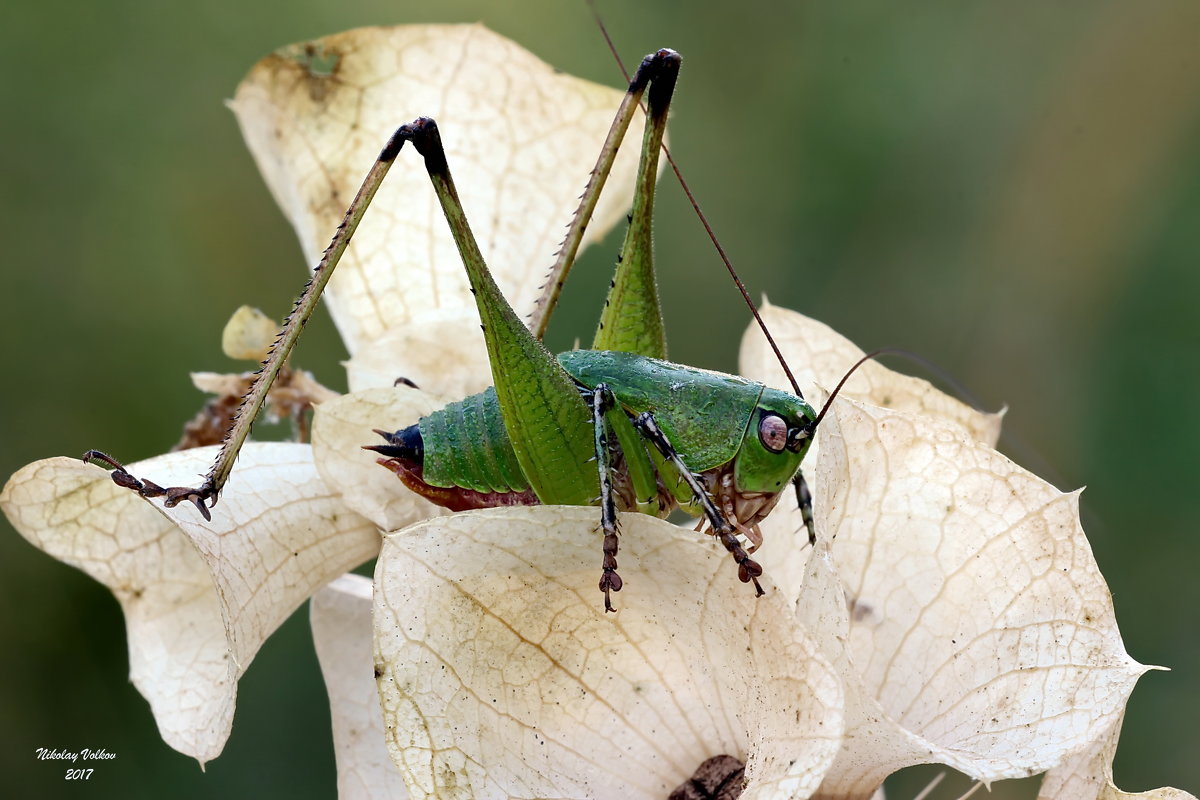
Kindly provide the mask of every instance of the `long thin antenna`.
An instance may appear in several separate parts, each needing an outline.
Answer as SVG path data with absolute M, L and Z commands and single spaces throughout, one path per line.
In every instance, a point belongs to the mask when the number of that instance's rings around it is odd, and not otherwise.
M 847 370 L 826 400 L 822 408 L 815 419 L 805 427 L 810 431 L 815 431 L 826 414 L 832 403 L 848 380 L 860 366 L 871 360 L 883 355 L 896 355 L 909 357 L 929 367 L 940 374 L 945 374 L 936 363 L 915 355 L 910 351 L 904 349 L 887 347 L 877 349 L 864 355 Z M 980 406 L 972 405 L 978 411 Z
M 662 150 L 690 204 L 744 300 L 761 329 L 790 383 L 796 396 L 803 398 L 799 385 L 737 272 L 681 172 L 665 142 L 662 145 Z M 606 43 L 627 83 L 629 76 L 612 39 L 595 6 L 594 0 L 585 0 Z
M 866 354 L 853 364 L 842 377 L 829 396 L 815 419 L 804 427 L 810 431 L 815 431 L 820 424 L 834 400 L 847 381 L 859 367 L 868 361 L 882 355 L 896 352 L 889 348 L 882 348 Z

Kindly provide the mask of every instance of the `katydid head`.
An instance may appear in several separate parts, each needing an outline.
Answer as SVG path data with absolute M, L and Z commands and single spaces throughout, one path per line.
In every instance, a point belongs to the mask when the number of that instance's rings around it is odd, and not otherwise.
M 812 440 L 810 428 L 817 415 L 809 404 L 800 397 L 776 389 L 764 388 L 735 461 L 735 482 L 739 492 L 754 492 L 777 493 L 791 480 L 798 470 Z
M 770 388 L 764 389 L 735 462 L 735 480 L 738 491 L 775 493 L 794 479 L 815 437 L 816 431 L 835 398 L 851 375 L 865 362 L 889 351 L 877 350 L 862 357 L 842 377 L 818 413 L 801 396 Z

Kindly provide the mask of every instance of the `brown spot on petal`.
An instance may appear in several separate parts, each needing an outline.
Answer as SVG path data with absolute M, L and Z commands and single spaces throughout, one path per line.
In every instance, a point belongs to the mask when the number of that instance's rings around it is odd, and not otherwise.
M 330 93 L 342 62 L 342 56 L 330 43 L 314 41 L 285 48 L 278 52 L 285 58 L 292 60 L 303 76 L 310 98 L 316 103 L 323 103 Z
M 719 755 L 708 759 L 701 763 L 692 777 L 670 793 L 668 800 L 734 800 L 740 796 L 744 787 L 744 763 L 731 755 Z

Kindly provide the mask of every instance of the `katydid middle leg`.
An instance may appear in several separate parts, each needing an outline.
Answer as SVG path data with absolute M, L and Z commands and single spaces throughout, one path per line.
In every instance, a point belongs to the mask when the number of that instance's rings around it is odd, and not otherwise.
M 600 487 L 601 527 L 603 534 L 603 551 L 602 574 L 598 587 L 604 593 L 606 613 L 614 611 L 609 593 L 620 591 L 624 584 L 617 572 L 618 535 L 616 506 L 614 497 L 609 446 L 604 415 L 615 406 L 615 399 L 606 384 L 600 383 L 591 392 L 592 417 L 597 468 Z

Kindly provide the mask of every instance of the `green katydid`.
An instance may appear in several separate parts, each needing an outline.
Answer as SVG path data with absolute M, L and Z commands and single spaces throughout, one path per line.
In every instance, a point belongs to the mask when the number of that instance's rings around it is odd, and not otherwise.
M 424 162 L 465 266 L 481 318 L 495 387 L 435 412 L 409 428 L 384 435 L 388 444 L 372 446 L 411 489 L 451 509 L 517 504 L 600 505 L 603 540 L 602 589 L 607 610 L 612 610 L 611 594 L 623 585 L 617 573 L 618 509 L 662 516 L 677 507 L 702 516 L 738 565 L 738 577 L 763 592 L 756 578 L 763 572 L 738 539 L 738 533 L 758 544 L 757 523 L 772 510 L 786 484 L 794 486 L 811 542 L 815 540 L 810 495 L 799 468 L 822 417 L 802 398 L 745 379 L 668 363 L 651 253 L 650 227 L 659 154 L 680 59 L 672 50 L 661 50 L 646 57 L 631 80 L 566 237 L 531 326 L 527 328 L 501 295 L 478 249 L 457 196 L 435 122 L 424 117 L 395 131 L 369 172 L 238 413 L 214 465 L 200 486 L 163 488 L 130 475 L 118 462 L 94 450 L 84 456 L 113 465 L 113 480 L 147 497 L 165 497 L 168 507 L 188 499 L 207 518 L 274 380 L 381 182 L 406 141 L 411 141 Z M 644 94 L 649 108 L 630 226 L 592 350 L 552 356 L 540 341 L 620 143 Z

